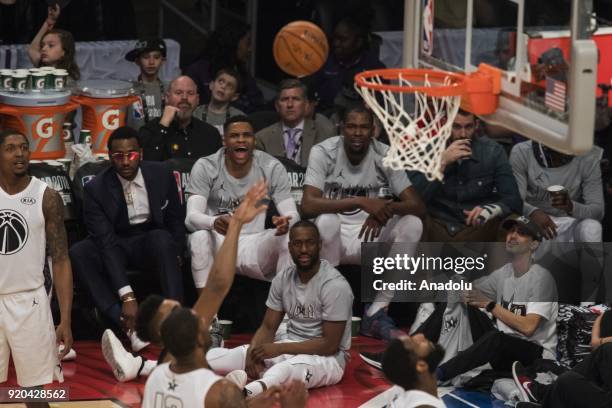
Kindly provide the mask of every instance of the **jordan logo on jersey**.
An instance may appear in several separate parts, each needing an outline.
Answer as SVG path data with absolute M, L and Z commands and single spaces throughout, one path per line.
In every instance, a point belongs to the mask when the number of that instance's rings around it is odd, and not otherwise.
M 0 212 L 0 255 L 10 255 L 19 252 L 26 244 L 28 237 L 28 226 L 24 217 L 19 213 L 11 209 L 2 209 Z
M 175 391 L 176 388 L 178 384 L 176 383 L 175 379 L 171 379 L 173 380 L 168 383 L 168 390 L 171 391 Z

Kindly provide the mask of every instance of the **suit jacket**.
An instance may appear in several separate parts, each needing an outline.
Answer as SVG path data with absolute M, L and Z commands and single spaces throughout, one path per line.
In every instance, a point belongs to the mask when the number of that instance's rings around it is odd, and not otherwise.
M 280 121 L 263 129 L 256 133 L 256 147 L 274 156 L 279 156 L 286 157 L 286 152 L 284 142 L 282 123 Z M 300 166 L 307 167 L 309 155 L 312 147 L 330 137 L 335 136 L 330 128 L 327 129 L 317 126 L 315 122 L 309 119 L 305 119 L 304 124 L 304 128 L 302 134 L 302 141 L 300 153 Z
M 117 289 L 129 284 L 123 263 L 120 245 L 120 238 L 129 234 L 131 228 L 129 221 L 126 202 L 121 184 L 113 167 L 101 171 L 91 182 L 85 184 L 83 206 L 84 220 L 89 234 L 100 249 L 105 267 L 111 278 L 112 286 Z M 173 237 L 180 255 L 182 252 L 186 231 L 184 226 L 185 212 L 180 203 L 179 193 L 174 177 L 164 163 L 142 161 L 140 165 L 149 200 L 150 222 L 154 229 L 167 229 Z

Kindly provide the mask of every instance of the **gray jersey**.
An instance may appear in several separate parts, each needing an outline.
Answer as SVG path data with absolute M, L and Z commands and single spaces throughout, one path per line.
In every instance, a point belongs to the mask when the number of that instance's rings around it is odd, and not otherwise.
M 349 284 L 343 276 L 331 265 L 326 260 L 321 260 L 319 271 L 307 284 L 301 283 L 295 266 L 291 266 L 280 273 L 273 279 L 266 304 L 266 306 L 273 310 L 286 313 L 289 320 L 287 326 L 287 335 L 289 340 L 304 341 L 322 337 L 323 321 L 346 321 L 346 325 L 336 358 L 343 369 L 349 357 L 349 350 L 351 346 L 351 325 L 353 294 Z
M 247 175 L 239 180 L 228 174 L 225 164 L 224 147 L 213 154 L 199 159 L 193 166 L 186 191 L 187 195 L 199 195 L 207 199 L 207 215 L 214 216 L 231 213 L 237 208 L 251 186 L 263 179 L 268 182 L 268 194 L 276 205 L 287 199 L 292 199 L 288 175 L 283 165 L 272 156 L 264 152 L 256 150 L 253 153 L 253 159 L 251 169 Z M 243 228 L 242 233 L 256 233 L 264 230 L 266 212 L 260 214 L 250 223 Z
M 140 100 L 133 103 L 129 108 L 127 122 L 129 126 L 137 130 L 145 124 L 154 119 L 161 117 L 163 113 L 163 97 L 167 86 L 163 82 L 157 81 L 150 83 L 146 83 L 139 81 L 134 84 L 135 94 L 140 97 Z
M 382 160 L 388 151 L 388 146 L 374 139 L 370 143 L 368 153 L 361 162 L 355 166 L 350 163 L 346 155 L 343 144 L 344 136 L 337 136 L 328 139 L 314 146 L 310 153 L 304 184 L 320 189 L 326 198 L 337 199 L 357 196 L 376 197 L 381 193 L 385 195 L 392 194 L 398 197 L 402 191 L 409 187 L 411 183 L 405 171 L 396 171 L 382 165 Z M 342 214 L 342 222 L 362 222 L 369 215 L 359 209 L 353 212 Z
M 525 316 L 529 314 L 537 314 L 543 318 L 539 326 L 532 336 L 528 338 L 498 319 L 497 326 L 500 331 L 528 340 L 542 346 L 544 350 L 543 358 L 555 359 L 557 342 L 556 323 L 558 309 L 556 283 L 549 271 L 537 264 L 533 264 L 527 272 L 520 277 L 516 277 L 511 263 L 508 263 L 487 276 L 476 281 L 476 287 L 484 293 L 488 298 L 493 299 L 504 308 L 520 316 Z

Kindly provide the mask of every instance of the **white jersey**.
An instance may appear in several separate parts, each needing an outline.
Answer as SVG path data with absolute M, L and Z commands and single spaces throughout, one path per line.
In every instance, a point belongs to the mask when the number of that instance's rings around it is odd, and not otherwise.
M 10 195 L 0 188 L 0 294 L 9 294 L 37 289 L 44 284 L 43 267 L 44 269 L 46 243 L 45 228 L 45 221 L 43 211 L 43 197 L 47 184 L 36 178 L 32 177 L 27 187 L 20 193 Z
M 397 395 L 390 403 L 389 407 L 394 408 L 414 408 L 422 406 L 425 406 L 437 408 L 446 408 L 445 403 L 440 399 L 428 393 L 418 390 L 409 390 Z
M 224 378 L 217 375 L 209 369 L 204 368 L 181 374 L 174 373 L 170 368 L 169 363 L 162 363 L 151 374 L 146 382 L 143 398 L 142 408 L 153 408 L 174 407 L 178 408 L 197 407 L 204 407 L 204 402 L 209 389 L 218 381 Z

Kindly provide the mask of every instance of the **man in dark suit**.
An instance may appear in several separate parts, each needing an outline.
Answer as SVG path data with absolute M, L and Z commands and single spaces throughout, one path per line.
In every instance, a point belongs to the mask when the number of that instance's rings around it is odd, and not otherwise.
M 306 118 L 307 104 L 307 85 L 296 79 L 286 79 L 280 83 L 280 93 L 276 101 L 275 105 L 280 117 L 280 121 L 256 133 L 256 147 L 274 156 L 285 157 L 304 167 L 308 165 L 308 159 L 312 146 L 323 141 L 328 138 L 334 136 L 333 128 L 321 125 L 311 119 Z
M 128 127 L 120 127 L 112 133 L 107 144 L 111 161 L 111 167 L 103 171 L 84 188 L 83 214 L 89 237 L 73 246 L 70 251 L 73 268 L 81 283 L 90 294 L 97 308 L 116 324 L 127 330 L 134 352 L 147 345 L 139 341 L 133 332 L 138 305 L 126 272 L 127 268 L 139 269 L 151 274 L 159 280 L 164 296 L 181 301 L 183 288 L 180 268 L 182 264 L 181 256 L 185 239 L 184 210 L 180 204 L 177 186 L 171 173 L 163 163 L 141 162 L 142 150 L 138 132 Z

